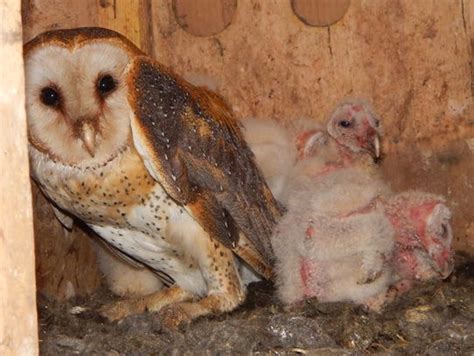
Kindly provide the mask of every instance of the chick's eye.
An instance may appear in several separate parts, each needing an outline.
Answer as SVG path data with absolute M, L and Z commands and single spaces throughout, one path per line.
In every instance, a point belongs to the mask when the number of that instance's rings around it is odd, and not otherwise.
M 441 235 L 445 240 L 448 236 L 448 228 L 446 224 L 442 224 L 442 228 Z
M 339 126 L 343 127 L 344 128 L 348 128 L 352 126 L 352 122 L 347 120 L 343 120 L 339 122 Z
M 100 77 L 97 84 L 97 87 L 101 95 L 109 94 L 111 92 L 115 89 L 117 84 L 113 77 L 109 75 L 105 75 L 101 77 Z
M 43 104 L 47 106 L 54 107 L 58 106 L 60 101 L 60 96 L 58 92 L 58 91 L 51 87 L 46 87 L 41 90 L 40 97 L 40 99 Z

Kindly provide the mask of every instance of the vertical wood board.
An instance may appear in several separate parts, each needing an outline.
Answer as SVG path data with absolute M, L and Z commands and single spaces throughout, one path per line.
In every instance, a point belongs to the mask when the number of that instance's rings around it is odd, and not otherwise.
M 31 195 L 27 149 L 27 144 L 22 47 L 22 34 L 20 2 L 15 0 L 3 0 L 0 4 L 0 119 L 0 250 L 0 355 L 33 355 L 38 353 L 35 275 L 34 270 L 34 250 Z

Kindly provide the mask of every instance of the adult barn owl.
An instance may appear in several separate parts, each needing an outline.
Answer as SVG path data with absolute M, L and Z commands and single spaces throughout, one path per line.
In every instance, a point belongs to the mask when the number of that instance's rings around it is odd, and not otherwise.
M 159 311 L 166 322 L 171 325 L 203 315 L 231 310 L 241 303 L 245 294 L 238 271 L 241 259 L 266 278 L 271 276 L 271 247 L 269 238 L 273 227 L 281 213 L 277 204 L 254 163 L 253 156 L 229 110 L 220 99 L 208 91 L 194 87 L 165 67 L 146 56 L 129 41 L 118 33 L 100 28 L 81 28 L 45 32 L 25 45 L 27 111 L 32 175 L 61 216 L 66 212 L 82 220 L 126 258 L 139 262 L 158 272 L 171 287 L 142 298 L 121 301 L 105 307 L 102 314 L 113 320 L 146 310 Z

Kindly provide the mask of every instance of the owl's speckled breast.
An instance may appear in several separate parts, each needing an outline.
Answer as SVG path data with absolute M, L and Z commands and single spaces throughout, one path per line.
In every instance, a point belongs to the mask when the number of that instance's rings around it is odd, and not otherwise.
M 169 230 L 170 220 L 179 221 L 183 224 L 197 224 L 182 207 L 172 200 L 160 185 L 148 173 L 141 159 L 134 149 L 128 149 L 104 166 L 83 168 L 67 166 L 52 161 L 37 151 L 31 150 L 33 175 L 43 190 L 58 206 L 83 220 L 112 245 L 153 268 L 161 270 L 176 278 L 180 274 L 192 275 L 198 273 L 196 261 L 173 240 Z
M 145 204 L 150 199 L 163 200 L 163 204 L 172 204 L 167 195 L 157 182 L 149 175 L 140 158 L 133 149 L 127 149 L 106 164 L 91 167 L 69 166 L 54 162 L 37 151 L 32 151 L 33 171 L 34 178 L 49 197 L 61 208 L 72 213 L 86 222 L 96 224 L 110 224 L 118 226 L 125 222 L 125 217 L 134 206 Z

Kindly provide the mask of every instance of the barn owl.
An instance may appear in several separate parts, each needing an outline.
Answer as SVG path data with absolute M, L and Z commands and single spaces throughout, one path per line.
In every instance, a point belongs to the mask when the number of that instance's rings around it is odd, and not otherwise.
M 454 264 L 451 245 L 453 236 L 450 224 L 451 212 L 442 197 L 418 191 L 407 191 L 388 197 L 376 198 L 371 205 L 347 215 L 335 217 L 305 208 L 304 194 L 300 197 L 301 205 L 290 207 L 289 211 L 281 220 L 272 239 L 277 262 L 276 267 L 277 290 L 281 300 L 286 303 L 293 303 L 309 297 L 317 297 L 321 302 L 349 301 L 366 306 L 377 311 L 420 281 L 441 280 L 447 278 L 453 270 Z
M 360 99 L 346 99 L 336 106 L 330 116 L 324 128 L 319 124 L 307 119 L 296 120 L 292 125 L 291 129 L 298 155 L 298 160 L 304 161 L 310 174 L 314 177 L 324 175 L 343 168 L 358 166 L 374 174 L 379 170 L 373 163 L 378 161 L 381 155 L 380 146 L 380 140 L 383 134 L 381 120 L 368 103 Z
M 289 211 L 278 224 L 272 239 L 277 265 L 277 288 L 282 301 L 290 303 L 309 297 L 317 297 L 321 301 L 351 301 L 378 310 L 385 300 L 385 295 L 392 281 L 393 275 L 390 262 L 394 244 L 394 230 L 384 211 L 380 198 L 391 194 L 390 188 L 375 172 L 371 156 L 379 156 L 378 136 L 381 132 L 380 124 L 360 101 L 346 101 L 335 109 L 328 122 L 326 132 L 320 125 L 308 120 L 297 120 L 290 129 L 297 152 L 297 161 L 290 173 L 281 197 Z
M 298 160 L 288 175 L 287 183 L 279 196 L 285 204 L 292 205 L 291 201 L 299 202 L 304 195 L 311 194 L 311 208 L 322 213 L 339 215 L 349 213 L 369 204 L 374 199 L 380 196 L 387 196 L 391 194 L 391 189 L 381 175 L 380 171 L 373 161 L 380 156 L 380 146 L 379 141 L 382 134 L 382 126 L 381 121 L 366 102 L 359 100 L 345 100 L 334 109 L 326 125 L 326 132 L 319 124 L 303 119 L 295 121 L 290 129 L 297 152 Z
M 381 307 L 385 299 L 385 295 L 392 281 L 392 273 L 390 261 L 394 243 L 394 231 L 381 206 L 377 201 L 367 207 L 343 216 L 331 216 L 311 209 L 311 196 L 307 195 L 299 205 L 291 206 L 278 225 L 272 238 L 276 259 L 276 270 L 277 292 L 282 301 L 289 304 L 311 297 L 317 297 L 320 302 L 346 301 L 364 305 L 375 310 Z
M 276 277 L 278 294 L 283 302 L 291 303 L 310 297 L 316 297 L 323 302 L 350 301 L 378 311 L 385 301 L 385 295 L 393 280 L 391 260 L 394 243 L 394 230 L 379 199 L 391 193 L 385 183 L 375 179 L 365 171 L 354 167 L 347 167 L 317 178 L 302 175 L 304 171 L 297 176 L 293 175 L 286 187 L 285 204 L 288 211 L 278 224 L 272 237 L 272 242 L 276 260 Z M 298 165 L 303 162 L 298 162 L 294 169 L 298 173 Z
M 392 263 L 396 277 L 395 289 L 401 293 L 410 288 L 415 282 L 447 278 L 453 270 L 453 252 L 451 247 L 453 236 L 452 230 L 450 225 L 451 211 L 446 205 L 443 197 L 432 194 L 411 190 L 390 197 L 384 201 L 384 210 L 395 231 L 395 245 Z
M 246 264 L 268 279 L 272 273 L 272 255 L 269 237 L 281 211 L 255 165 L 253 157 L 228 107 L 211 92 L 194 87 L 160 64 L 147 57 L 125 38 L 114 31 L 97 28 L 80 28 L 45 32 L 25 45 L 26 83 L 26 99 L 31 169 L 33 178 L 53 204 L 62 220 L 69 214 L 82 220 L 124 258 L 145 265 L 158 274 L 168 287 L 142 298 L 119 301 L 102 309 L 103 314 L 111 320 L 146 311 L 159 311 L 166 324 L 172 326 L 206 314 L 230 311 L 242 302 L 245 292 L 238 271 L 240 264 Z
M 378 168 L 373 164 L 380 159 L 380 139 L 383 134 L 380 119 L 369 104 L 361 99 L 345 99 L 334 108 L 326 124 L 321 124 L 311 119 L 302 118 L 288 121 L 284 126 L 273 119 L 261 120 L 250 118 L 241 119 L 244 129 L 244 136 L 255 155 L 257 163 L 275 196 L 280 199 L 285 200 L 285 186 L 294 179 L 289 174 L 297 162 L 304 162 L 299 164 L 299 171 L 296 176 L 306 169 L 305 175 L 310 175 L 315 178 L 344 168 L 357 166 L 377 176 Z

